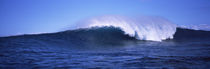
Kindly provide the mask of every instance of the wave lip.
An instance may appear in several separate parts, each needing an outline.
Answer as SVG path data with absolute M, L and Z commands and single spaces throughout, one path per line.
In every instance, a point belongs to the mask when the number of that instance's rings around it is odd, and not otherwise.
M 163 18 L 160 17 L 144 16 L 136 18 L 131 18 L 123 16 L 101 16 L 97 17 L 94 17 L 83 21 L 78 24 L 77 25 L 75 29 L 82 28 L 100 27 L 107 26 L 112 26 L 121 28 L 125 33 L 132 37 L 136 37 L 136 39 L 141 40 L 161 41 L 164 40 L 168 39 L 172 39 L 174 34 L 175 34 L 176 30 L 176 25 Z

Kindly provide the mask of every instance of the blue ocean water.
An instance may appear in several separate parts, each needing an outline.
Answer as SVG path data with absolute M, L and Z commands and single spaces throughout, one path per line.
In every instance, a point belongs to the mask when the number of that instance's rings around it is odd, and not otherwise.
M 177 36 L 172 40 L 166 40 L 161 42 L 151 41 L 143 41 L 135 40 L 134 38 L 127 35 L 123 35 L 122 31 L 114 28 L 110 29 L 109 27 L 109 31 L 105 31 L 108 29 L 95 29 L 101 31 L 67 31 L 59 33 L 48 34 L 32 35 L 24 35 L 20 36 L 4 37 L 0 38 L 0 68 L 5 69 L 50 69 L 54 68 L 63 69 L 87 69 L 85 68 L 94 69 L 153 69 L 208 69 L 210 66 L 210 42 L 209 38 L 202 38 L 206 35 L 204 35 L 202 37 L 195 34 L 193 35 L 194 39 L 190 36 L 186 37 L 187 33 L 183 34 L 182 32 L 183 37 L 178 34 L 174 34 Z M 109 32 L 109 34 L 97 34 L 102 32 Z M 193 31 L 197 33 L 203 33 L 203 31 Z M 192 32 L 189 34 L 193 34 L 192 30 L 186 30 Z M 182 28 L 180 32 L 184 31 Z M 194 37 L 197 36 L 198 38 Z

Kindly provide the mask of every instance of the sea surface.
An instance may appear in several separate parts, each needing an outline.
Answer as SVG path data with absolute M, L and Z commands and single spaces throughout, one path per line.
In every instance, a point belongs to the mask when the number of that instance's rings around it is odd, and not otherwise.
M 70 39 L 74 37 L 67 38 L 63 35 L 59 35 L 57 34 L 43 35 L 28 35 L 9 37 L 4 37 L 0 38 L 0 69 L 58 69 L 210 69 L 210 40 L 201 40 L 196 39 L 192 40 L 193 39 L 185 40 L 169 40 L 158 42 L 160 41 L 123 41 L 119 43 L 119 40 L 111 41 L 104 43 L 100 43 L 96 41 L 87 42 L 88 39 L 94 40 L 91 38 L 80 39 L 80 38 L 75 36 L 74 39 Z M 72 35 L 68 34 L 70 36 L 74 36 L 72 33 Z M 57 35 L 56 39 L 54 35 Z M 60 37 L 64 37 L 64 38 L 57 38 Z M 125 39 L 130 39 L 129 37 Z M 60 33 L 61 34 L 65 33 Z M 101 41 L 104 42 L 106 41 Z
M 161 68 L 170 69 L 189 69 L 208 69 L 210 66 L 210 44 L 207 40 L 207 42 L 185 42 L 181 43 L 171 42 L 137 42 L 134 44 L 128 44 L 119 46 L 113 45 L 107 46 L 79 47 L 64 46 L 60 45 L 56 45 L 46 44 L 36 40 L 30 39 L 32 40 L 16 40 L 8 41 L 4 43 L 1 43 L 0 48 L 0 68 L 5 69 L 33 69 L 46 68 L 51 69 L 51 68 L 78 69 L 82 68 L 105 69 L 109 68 L 114 69 L 126 69 L 133 68 L 131 69 L 148 68 L 152 68 L 163 69 Z

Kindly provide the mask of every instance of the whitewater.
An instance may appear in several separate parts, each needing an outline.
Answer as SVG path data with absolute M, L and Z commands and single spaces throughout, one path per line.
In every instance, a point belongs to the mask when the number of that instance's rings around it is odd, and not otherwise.
M 139 40 L 159 41 L 165 40 L 168 39 L 173 39 L 173 35 L 174 35 L 176 31 L 177 25 L 176 25 L 172 23 L 168 20 L 161 17 L 155 16 L 143 16 L 135 17 L 117 16 L 113 16 L 109 15 L 111 16 L 101 16 L 89 18 L 82 21 L 78 22 L 74 28 L 74 29 L 85 28 L 97 27 L 110 26 L 119 27 L 121 29 L 127 34 L 132 37 L 134 37 Z

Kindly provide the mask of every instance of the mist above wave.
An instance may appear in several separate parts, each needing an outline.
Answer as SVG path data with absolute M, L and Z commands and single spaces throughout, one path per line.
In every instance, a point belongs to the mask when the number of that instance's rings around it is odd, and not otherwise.
M 198 30 L 210 31 L 210 25 L 206 24 L 200 24 L 198 25 L 182 25 L 178 27 L 189 29 Z
M 121 28 L 125 33 L 132 37 L 136 37 L 136 39 L 143 40 L 161 41 L 164 40 L 168 39 L 172 39 L 174 34 L 176 31 L 176 25 L 168 21 L 168 20 L 161 17 L 153 16 L 145 16 L 135 17 L 117 16 L 100 16 L 96 17 L 93 17 L 82 21 L 77 23 L 77 24 L 74 29 L 83 28 L 99 27 L 108 26 L 112 26 Z

